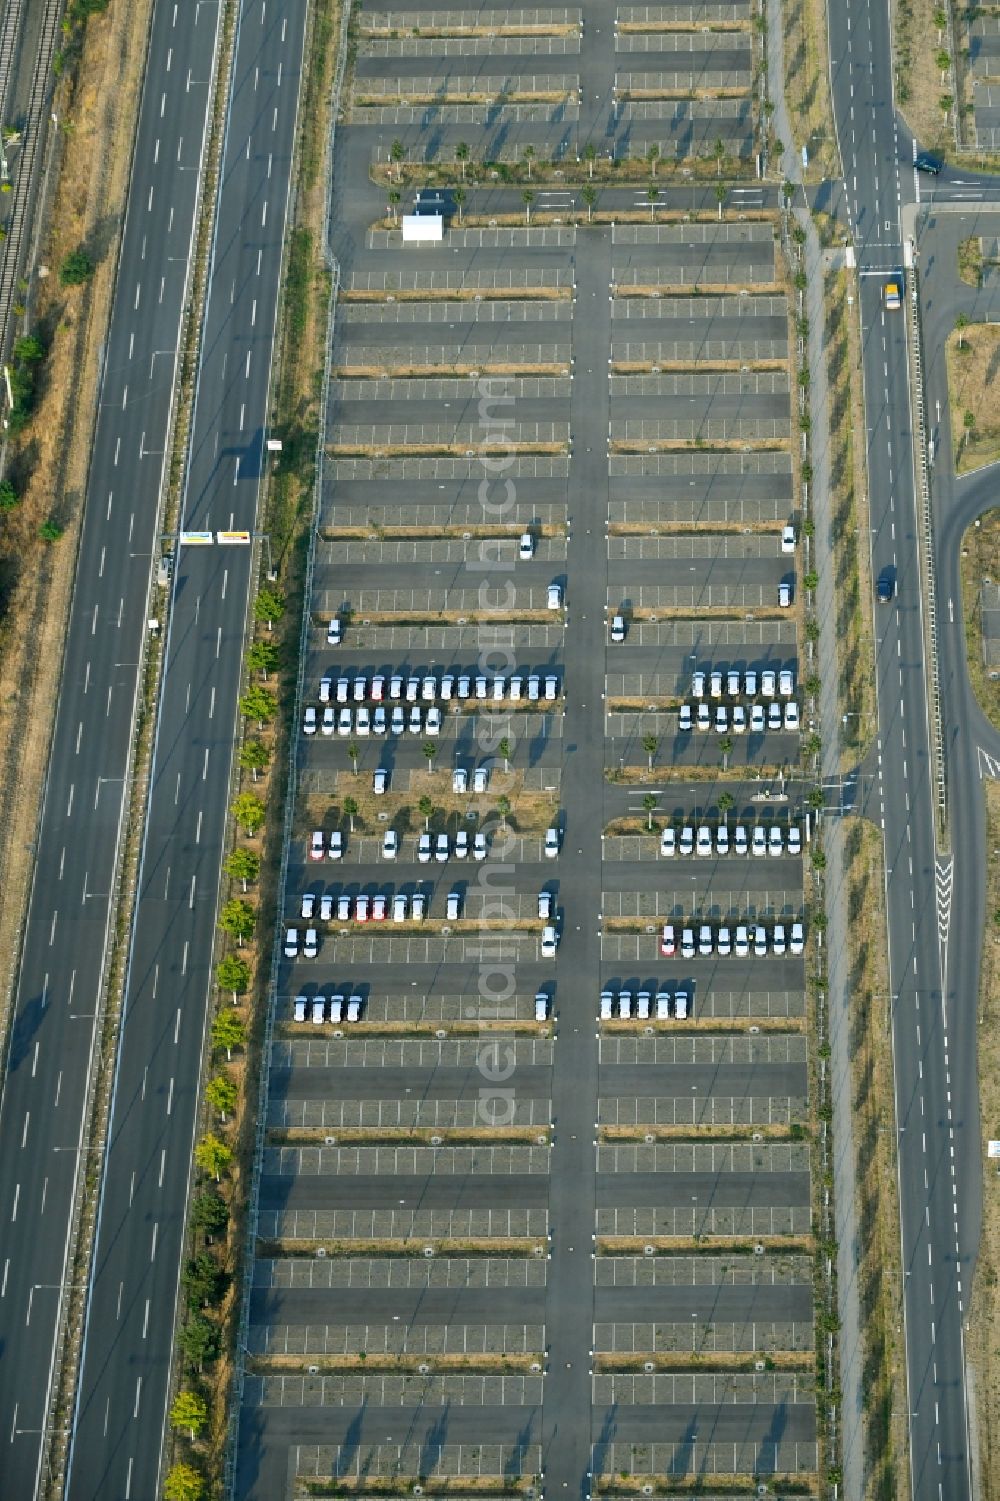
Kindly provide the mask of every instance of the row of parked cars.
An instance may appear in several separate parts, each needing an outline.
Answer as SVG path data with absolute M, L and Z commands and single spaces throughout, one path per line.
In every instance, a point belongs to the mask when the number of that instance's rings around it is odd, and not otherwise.
M 444 833 L 434 835 L 429 832 L 420 833 L 417 844 L 417 861 L 428 864 L 432 859 L 444 864 L 449 858 L 465 859 L 471 854 L 475 860 L 485 860 L 489 849 L 489 837 L 482 829 L 471 835 L 466 830 L 459 830 L 454 836 Z M 340 829 L 327 833 L 321 829 L 312 831 L 309 844 L 309 859 L 317 863 L 326 859 L 338 860 L 343 858 L 345 847 L 344 835 Z M 399 858 L 401 846 L 400 833 L 390 827 L 384 831 L 380 856 L 387 861 Z M 557 858 L 560 848 L 559 828 L 552 826 L 546 832 L 543 843 L 543 852 L 546 858 Z
M 764 957 L 770 952 L 774 957 L 782 957 L 787 953 L 796 956 L 802 954 L 804 946 L 804 927 L 802 921 L 794 921 L 787 932 L 784 923 L 772 924 L 770 935 L 763 924 L 739 924 L 733 929 L 724 924 L 715 929 L 711 924 L 701 924 L 696 931 L 694 926 L 682 927 L 678 949 L 683 958 L 719 956 Z M 660 954 L 672 958 L 678 951 L 677 933 L 674 924 L 663 924 L 660 940 Z
M 307 736 L 315 735 L 318 727 L 324 736 L 331 736 L 335 733 L 341 736 L 399 735 L 408 733 L 435 736 L 440 734 L 442 723 L 442 711 L 433 705 L 425 710 L 419 704 L 411 706 L 408 714 L 400 704 L 389 711 L 381 704 L 372 709 L 365 705 L 356 706 L 344 705 L 339 710 L 329 703 L 319 715 L 314 705 L 307 705 L 303 712 L 302 733 Z
M 363 998 L 359 995 L 346 996 L 338 993 L 328 999 L 320 994 L 312 998 L 301 995 L 296 998 L 293 1005 L 293 1017 L 296 1022 L 310 1021 L 315 1025 L 320 1025 L 325 1023 L 356 1022 L 360 1021 L 363 1008 Z
M 707 697 L 719 699 L 725 694 L 732 698 L 743 696 L 753 700 L 759 695 L 764 698 L 792 697 L 795 691 L 794 672 L 790 669 L 748 669 L 741 673 L 738 669 L 721 670 L 717 669 L 711 671 L 697 670 L 692 675 L 691 696 L 696 699 Z
M 761 824 L 754 825 L 752 830 L 741 824 L 736 825 L 731 832 L 726 824 L 719 824 L 714 831 L 707 824 L 699 827 L 684 825 L 677 829 L 670 825 L 661 832 L 659 850 L 661 857 L 692 856 L 706 857 L 727 855 L 765 857 L 800 856 L 802 852 L 802 835 L 798 824 L 793 823 L 786 828 L 775 824 L 766 827 Z
M 320 678 L 319 702 L 341 704 L 372 702 L 428 703 L 471 700 L 516 701 L 526 697 L 530 701 L 553 700 L 559 695 L 560 681 L 556 674 L 498 675 L 445 674 L 439 679 L 434 673 L 408 676 L 375 674 L 370 680 L 363 673 L 352 677 L 327 673 Z
M 707 732 L 713 728 L 718 735 L 730 734 L 761 733 L 766 731 L 798 731 L 801 722 L 798 704 L 793 698 L 785 701 L 773 700 L 766 706 L 760 703 L 753 704 L 748 711 L 740 703 L 730 707 L 719 703 L 713 714 L 709 703 L 703 699 L 695 705 L 684 703 L 680 706 L 678 728 L 680 732 L 702 731 Z
M 687 1020 L 690 1014 L 691 992 L 679 988 L 672 995 L 665 991 L 653 992 L 642 989 L 635 994 L 628 990 L 615 991 L 607 990 L 601 992 L 599 1020 L 610 1020 L 614 1018 L 648 1020 L 653 1014 L 658 1021 L 668 1019 Z
M 422 921 L 427 915 L 429 894 L 422 891 L 391 893 L 317 893 L 308 891 L 301 894 L 299 918 L 306 921 L 368 922 L 390 919 L 395 922 Z M 551 891 L 541 890 L 537 898 L 537 915 L 540 920 L 550 921 L 555 916 L 555 897 Z M 450 920 L 461 916 L 463 901 L 461 894 L 453 891 L 447 897 L 446 914 Z

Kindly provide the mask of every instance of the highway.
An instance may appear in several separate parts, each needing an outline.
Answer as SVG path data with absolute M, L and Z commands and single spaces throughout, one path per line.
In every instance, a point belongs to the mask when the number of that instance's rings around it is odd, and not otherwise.
M 974 1012 L 980 938 L 965 915 L 960 946 L 951 929 L 954 861 L 936 854 L 919 536 L 905 315 L 886 311 L 882 292 L 888 273 L 903 267 L 901 207 L 915 198 L 912 143 L 894 116 L 888 6 L 828 8 L 834 105 L 859 271 L 873 577 L 887 572 L 895 587 L 893 601 L 875 609 L 880 803 L 885 846 L 908 1382 L 913 1497 L 929 1501 L 959 1501 L 971 1495 L 962 1320 L 969 1296 L 975 1241 L 966 1232 L 978 1222 L 979 1145 L 974 1040 L 965 1022 Z M 953 839 L 965 825 L 961 776 L 949 777 Z
M 71 1442 L 68 1501 L 156 1496 L 158 1485 L 203 1040 L 212 988 L 211 967 L 251 564 L 250 548 L 182 548 L 176 569 L 152 777 L 92 1284 L 89 1293 L 81 1376 Z M 279 6 L 264 0 L 246 0 L 240 12 L 183 521 L 189 530 L 253 529 L 263 467 L 268 391 L 305 28 L 305 0 Z
M 186 294 L 219 9 L 212 5 L 180 7 L 163 0 L 155 7 L 148 72 L 138 127 L 133 181 L 120 253 L 117 294 L 107 341 L 90 481 L 12 1028 L 0 1100 L 0 1439 L 0 1472 L 5 1496 L 31 1498 L 39 1488 L 61 1287 L 66 1281 L 70 1230 L 95 1032 L 95 1017 L 107 957 L 110 897 L 123 816 L 152 555 L 158 551 L 157 513 L 181 319 Z

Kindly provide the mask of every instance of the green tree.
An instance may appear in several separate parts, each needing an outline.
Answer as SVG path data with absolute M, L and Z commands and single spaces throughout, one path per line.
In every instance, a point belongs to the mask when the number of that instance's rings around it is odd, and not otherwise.
M 438 745 L 433 741 L 428 740 L 423 743 L 422 750 L 427 761 L 428 769 L 432 769 L 434 759 L 438 752 Z
M 255 851 L 243 846 L 235 846 L 225 861 L 225 872 L 233 879 L 241 882 L 244 892 L 247 890 L 248 884 L 257 880 L 260 870 L 260 857 Z
M 258 592 L 254 604 L 254 613 L 256 621 L 267 624 L 269 630 L 274 622 L 280 620 L 284 612 L 285 606 L 285 599 L 280 590 L 262 585 Z
M 274 696 L 266 689 L 259 685 L 251 685 L 241 697 L 239 705 L 241 713 L 248 719 L 255 721 L 261 727 L 275 718 L 277 706 Z
M 458 207 L 459 215 L 459 223 L 463 223 L 463 207 L 466 200 L 466 192 L 464 188 L 460 187 L 456 187 L 453 191 L 452 197 Z
M 646 155 L 646 159 L 651 169 L 651 176 L 655 181 L 656 173 L 656 166 L 661 154 L 659 145 L 654 143 L 649 146 Z
M 946 120 L 954 104 L 954 99 L 952 95 L 948 94 L 944 94 L 940 96 L 938 104 Z
M 41 360 L 45 353 L 45 348 L 38 336 L 30 335 L 25 335 L 15 341 L 13 349 L 13 356 L 16 361 L 30 364 Z
M 825 854 L 822 849 L 814 845 L 811 852 L 811 860 L 815 869 L 820 870 L 825 870 L 827 861 Z
M 583 201 L 587 207 L 588 215 L 588 223 L 592 221 L 593 208 L 597 200 L 597 189 L 589 182 L 584 184 L 581 190 L 581 196 Z
M 94 272 L 95 265 L 92 259 L 82 247 L 78 247 L 66 255 L 60 266 L 59 275 L 61 284 L 68 287 L 80 285 L 90 279 Z
M 276 670 L 279 664 L 281 655 L 279 646 L 272 640 L 265 638 L 255 640 L 251 643 L 247 653 L 247 666 L 251 672 L 260 672 L 266 678 L 268 673 Z
M 506 828 L 506 821 L 511 812 L 511 805 L 510 801 L 504 794 L 497 798 L 495 806 L 503 827 Z
M 455 155 L 461 167 L 462 180 L 465 181 L 467 164 L 470 156 L 470 149 L 468 143 L 462 141 L 456 144 Z
M 646 196 L 650 206 L 650 215 L 651 223 L 653 223 L 655 206 L 659 196 L 659 190 L 653 183 L 646 189 Z
M 0 483 L 0 510 L 8 511 L 14 508 L 19 502 L 19 497 L 11 481 L 5 477 Z
M 807 806 L 814 811 L 818 811 L 824 807 L 825 801 L 825 796 L 823 790 L 817 787 L 810 790 L 806 799 Z
M 175 1430 L 187 1432 L 193 1443 L 206 1422 L 208 1414 L 207 1404 L 201 1395 L 191 1390 L 181 1390 L 176 1396 L 170 1410 L 170 1423 Z
M 652 771 L 653 761 L 658 748 L 658 737 L 653 734 L 646 734 L 642 740 L 642 747 L 648 758 L 648 770 Z
M 713 147 L 713 152 L 717 165 L 717 175 L 721 177 L 722 164 L 726 156 L 726 150 L 724 142 L 721 138 L 717 138 Z
M 203 1315 L 199 1314 L 187 1319 L 180 1332 L 178 1339 L 189 1368 L 201 1374 L 205 1365 L 213 1362 L 217 1357 L 220 1347 L 220 1332 L 217 1325 Z M 200 1496 L 201 1492 L 195 1494 Z
M 258 774 L 266 769 L 270 760 L 270 752 L 261 740 L 252 739 L 244 741 L 239 751 L 239 764 L 245 769 L 251 770 L 253 780 L 256 781 Z
M 180 1462 L 173 1465 L 164 1477 L 163 1490 L 165 1501 L 202 1501 L 205 1494 L 205 1480 L 199 1471 L 187 1463 Z
M 227 1280 L 226 1275 L 212 1254 L 207 1251 L 202 1251 L 187 1260 L 182 1271 L 181 1281 L 186 1295 L 188 1307 L 193 1311 L 209 1306 L 216 1306 L 221 1300 L 225 1290 Z
M 727 816 L 729 812 L 733 808 L 735 801 L 733 794 L 728 791 L 723 791 L 719 796 L 717 800 L 719 809 L 723 817 L 723 822 L 727 823 Z
M 243 942 L 253 936 L 256 920 L 256 911 L 250 903 L 240 899 L 232 899 L 223 904 L 218 919 L 219 926 L 242 946 Z
M 195 1162 L 200 1171 L 214 1178 L 216 1182 L 221 1181 L 221 1174 L 232 1163 L 233 1153 L 229 1146 L 213 1133 L 209 1132 L 197 1143 L 194 1150 Z
M 531 168 L 532 160 L 536 153 L 533 145 L 528 144 L 523 147 L 523 156 L 526 164 L 528 179 L 531 180 Z
M 534 191 L 526 187 L 522 192 L 521 197 L 525 206 L 526 224 L 530 224 L 530 216 L 531 204 L 534 198 Z
M 234 1081 L 226 1075 L 219 1074 L 213 1077 L 206 1085 L 206 1098 L 211 1107 L 219 1113 L 223 1121 L 235 1111 L 238 1098 L 238 1088 Z
M 354 775 L 358 776 L 358 762 L 360 754 L 360 749 L 356 742 L 352 741 L 348 745 L 347 752 L 352 764 Z
M 969 319 L 967 315 L 963 313 L 959 313 L 955 321 L 955 329 L 959 336 L 958 341 L 958 346 L 960 349 L 964 348 L 964 331 L 967 327 L 969 323 Z
M 56 541 L 63 535 L 63 528 L 54 518 L 50 517 L 41 523 L 38 530 L 39 537 L 43 540 L 48 541 Z
M 252 837 L 255 831 L 262 826 L 265 813 L 265 807 L 261 799 L 252 793 L 240 793 L 234 800 L 231 806 L 231 811 L 236 822 L 246 829 L 248 837 Z
M 937 30 L 938 34 L 938 45 L 942 40 L 944 31 L 947 25 L 947 14 L 943 7 L 939 7 L 935 9 L 933 17 L 933 23 Z
M 724 735 L 720 741 L 719 746 L 723 761 L 723 769 L 728 771 L 728 761 L 733 749 L 733 741 L 728 735 Z
M 233 1049 L 244 1047 L 246 1040 L 246 1031 L 245 1026 L 238 1012 L 231 1007 L 225 1007 L 218 1012 L 212 1022 L 211 1033 L 212 1048 L 215 1052 L 226 1051 L 227 1060 L 231 1060 Z
M 497 749 L 504 762 L 504 767 L 505 773 L 509 771 L 509 765 L 510 759 L 513 753 L 513 745 L 510 737 L 505 736 L 499 741 Z
M 717 201 L 718 213 L 718 217 L 721 222 L 723 205 L 727 194 L 727 189 L 725 185 L 720 182 L 716 185 L 715 194 Z
M 343 812 L 348 819 L 350 832 L 354 833 L 354 820 L 358 813 L 358 804 L 355 798 L 348 796 L 343 799 Z
M 390 158 L 392 162 L 396 167 L 397 177 L 397 181 L 400 181 L 402 177 L 402 164 L 405 158 L 405 148 L 402 142 L 398 139 L 394 139 L 390 147 Z
M 235 1004 L 237 996 L 245 994 L 249 987 L 250 979 L 250 969 L 248 964 L 236 954 L 229 953 L 223 956 L 216 969 L 216 980 L 221 990 L 231 993 Z
M 584 156 L 588 166 L 588 177 L 592 180 L 594 167 L 597 154 L 596 148 L 593 142 L 588 141 L 584 149 Z
M 643 800 L 643 806 L 647 814 L 647 829 L 651 831 L 653 824 L 653 813 L 656 807 L 657 799 L 655 794 L 650 792 L 644 795 Z
M 218 1193 L 209 1188 L 195 1194 L 191 1207 L 191 1220 L 192 1226 L 210 1238 L 223 1232 L 229 1221 L 229 1212 L 224 1200 Z
M 817 571 L 813 569 L 806 572 L 803 577 L 803 585 L 808 591 L 813 591 L 817 588 L 819 580 Z
M 425 821 L 425 829 L 429 828 L 430 819 L 433 813 L 433 801 L 428 795 L 424 795 L 419 799 L 418 808 L 421 815 Z
M 388 194 L 388 200 L 390 212 L 395 223 L 397 221 L 398 211 L 398 206 L 401 200 L 401 193 L 399 189 L 391 189 Z
M 941 83 L 945 83 L 947 71 L 951 66 L 951 55 L 943 49 L 938 51 L 935 59 L 936 65 L 942 74 Z
M 806 737 L 803 746 L 804 753 L 809 756 L 818 756 L 820 752 L 822 743 L 818 734 L 812 733 Z

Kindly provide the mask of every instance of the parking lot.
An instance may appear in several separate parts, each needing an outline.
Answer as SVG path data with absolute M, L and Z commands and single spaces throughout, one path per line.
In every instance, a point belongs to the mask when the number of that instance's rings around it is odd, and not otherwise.
M 575 160 L 594 131 L 614 154 L 737 158 L 754 150 L 750 90 L 756 54 L 749 0 L 695 0 L 640 7 L 361 11 L 334 208 L 341 267 L 292 822 L 267 1091 L 237 1494 L 255 1501 L 335 1484 L 352 1493 L 381 1476 L 409 1490 L 514 1485 L 525 1495 L 584 1493 L 620 1474 L 727 1490 L 733 1476 L 791 1474 L 807 1485 L 816 1468 L 808 962 L 810 907 L 803 863 L 812 829 L 803 771 L 808 669 L 799 627 L 802 540 L 793 481 L 789 308 L 771 220 L 712 215 L 673 223 L 449 225 L 441 246 L 404 246 L 367 174 L 398 139 L 406 162 L 513 161 L 530 145 L 539 161 Z

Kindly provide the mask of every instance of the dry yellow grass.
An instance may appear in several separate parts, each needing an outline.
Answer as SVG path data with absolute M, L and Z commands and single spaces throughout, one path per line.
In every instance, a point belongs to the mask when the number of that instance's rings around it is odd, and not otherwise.
M 996 1293 L 1000 1279 L 1000 1174 L 986 1156 L 986 1139 L 1000 1136 L 995 1102 L 1000 1094 L 1000 925 L 996 920 L 1000 904 L 1000 784 L 990 781 L 983 783 L 987 815 L 987 870 L 986 925 L 979 1000 L 978 1060 L 981 1112 L 983 1180 L 983 1225 L 966 1333 L 968 1356 L 975 1375 L 974 1397 L 977 1428 L 981 1501 L 997 1501 L 1000 1496 L 1000 1304 Z
M 939 102 L 950 92 L 951 85 L 937 64 L 937 57 L 947 40 L 934 24 L 935 15 L 941 7 L 940 0 L 898 0 L 894 13 L 895 27 L 895 45 L 894 54 L 897 102 L 921 148 L 944 152 L 955 145 L 950 113 L 946 115 Z
M 780 11 L 775 14 L 772 24 L 781 24 L 784 44 L 784 90 L 797 148 L 807 147 L 809 164 L 804 176 L 811 182 L 839 175 L 839 154 L 836 143 L 829 90 L 829 67 L 825 5 L 822 0 L 783 0 Z
M 864 1427 L 867 1468 L 866 1501 L 895 1501 L 896 1496 L 909 1494 L 905 1354 L 902 1338 L 902 1293 L 896 1169 L 893 1052 L 888 1006 L 887 937 L 885 929 L 881 834 L 863 819 L 847 819 L 846 860 L 850 954 L 850 993 L 854 1002 L 851 1032 L 852 1096 L 857 1161 L 869 1167 L 857 1177 L 857 1275 L 864 1354 Z
M 966 473 L 993 462 L 1000 456 L 1000 325 L 970 324 L 963 328 L 957 328 L 947 337 L 946 350 L 953 445 L 957 472 Z
M 969 676 L 980 706 L 996 727 L 1000 730 L 1000 678 L 990 676 L 984 665 L 981 606 L 981 588 L 984 578 L 1000 583 L 1000 508 L 988 512 L 981 518 L 980 523 L 969 528 L 963 538 L 961 565 L 964 622 Z

